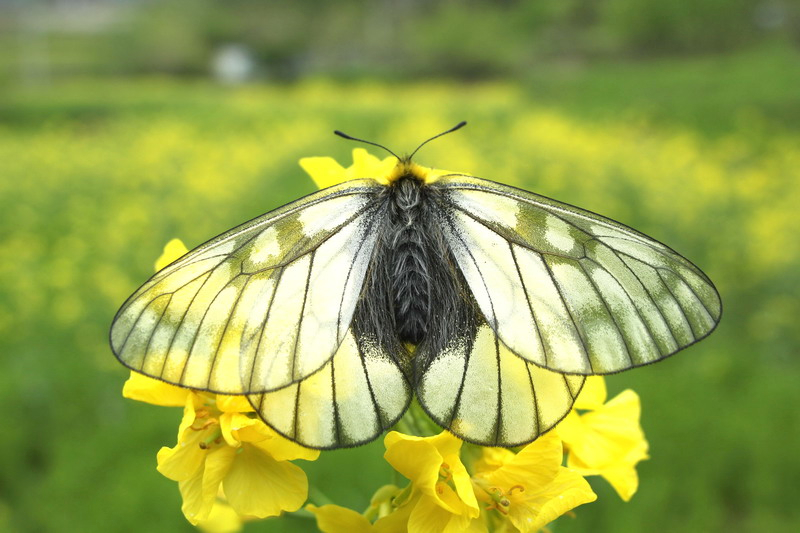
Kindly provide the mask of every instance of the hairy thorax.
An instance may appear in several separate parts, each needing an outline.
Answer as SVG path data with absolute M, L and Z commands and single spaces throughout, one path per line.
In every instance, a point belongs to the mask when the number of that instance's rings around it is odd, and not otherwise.
M 426 191 L 422 182 L 412 176 L 400 178 L 391 188 L 387 217 L 388 221 L 385 237 L 389 256 L 388 260 L 391 283 L 392 302 L 396 327 L 401 341 L 417 344 L 423 340 L 427 334 L 431 317 L 431 277 L 429 271 L 431 255 L 435 251 L 430 240 L 429 219 L 426 212 Z
M 428 364 L 431 354 L 441 353 L 452 342 L 474 332 L 476 321 L 476 307 L 444 237 L 443 227 L 449 223 L 441 214 L 439 191 L 413 172 L 408 172 L 392 182 L 382 193 L 385 210 L 385 216 L 365 280 L 364 292 L 355 311 L 353 325 L 363 347 L 375 344 L 385 353 L 389 353 L 402 368 L 413 359 L 413 375 L 418 376 Z M 409 344 L 415 346 L 414 350 L 408 351 Z

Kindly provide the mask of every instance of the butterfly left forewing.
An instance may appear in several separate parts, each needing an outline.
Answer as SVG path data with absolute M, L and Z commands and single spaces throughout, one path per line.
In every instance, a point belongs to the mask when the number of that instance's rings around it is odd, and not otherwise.
M 588 375 L 614 372 L 660 360 L 708 335 L 720 320 L 721 306 L 718 293 L 708 278 L 697 267 L 661 243 L 604 217 L 534 194 L 473 177 L 451 176 L 436 182 L 441 210 L 446 214 L 446 238 L 487 322 L 513 352 L 536 364 L 555 371 Z
M 176 385 L 227 394 L 240 394 L 277 389 L 300 380 L 321 368 L 333 355 L 348 329 L 374 241 L 371 230 L 380 217 L 380 206 L 374 200 L 381 188 L 370 180 L 356 180 L 318 192 L 240 226 L 195 249 L 153 276 L 122 306 L 111 327 L 111 346 L 118 358 L 131 369 Z

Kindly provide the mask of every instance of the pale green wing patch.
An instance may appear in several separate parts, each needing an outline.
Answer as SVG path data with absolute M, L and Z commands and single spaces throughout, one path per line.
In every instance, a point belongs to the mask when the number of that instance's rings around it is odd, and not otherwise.
M 205 243 L 157 273 L 132 295 L 119 311 L 111 327 L 111 347 L 121 362 L 131 369 L 177 385 L 226 394 L 256 393 L 280 388 L 314 373 L 330 360 L 348 330 L 375 239 L 372 226 L 380 219 L 380 205 L 373 200 L 382 188 L 369 179 L 348 182 L 308 196 L 251 221 Z
M 550 371 L 527 361 L 510 350 L 496 335 L 488 324 L 482 322 L 472 334 L 454 340 L 450 346 L 439 354 L 435 354 L 422 375 L 416 389 L 420 403 L 434 421 L 464 440 L 485 446 L 515 446 L 529 443 L 552 428 L 568 414 L 585 380 L 582 375 L 568 375 Z
M 335 355 L 323 368 L 299 382 L 272 392 L 248 395 L 248 399 L 264 421 L 285 437 L 308 447 L 320 449 L 328 449 L 354 446 L 368 442 L 393 425 L 404 413 L 411 399 L 411 390 L 399 366 L 375 344 L 358 344 L 353 333 L 349 331 Z
M 602 216 L 525 191 L 469 176 L 450 176 L 434 184 L 441 192 L 439 204 L 445 214 L 445 236 L 487 322 L 511 351 L 537 365 L 558 372 L 581 374 L 606 374 L 658 361 L 705 337 L 715 328 L 721 316 L 721 300 L 712 282 L 699 268 L 660 242 Z

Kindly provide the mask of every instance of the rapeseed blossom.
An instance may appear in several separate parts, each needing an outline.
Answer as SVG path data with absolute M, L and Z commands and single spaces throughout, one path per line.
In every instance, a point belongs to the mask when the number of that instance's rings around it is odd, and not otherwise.
M 410 480 L 416 496 L 409 518 L 408 527 L 410 531 L 452 533 L 477 529 L 473 523 L 478 521 L 480 510 L 467 470 L 460 458 L 462 441 L 449 433 L 444 432 L 436 436 L 426 438 L 407 435 L 394 431 L 388 434 L 384 441 L 386 448 L 385 458 L 394 469 Z
M 638 395 L 630 389 L 624 391 L 606 403 L 607 394 L 604 378 L 597 376 L 588 378 L 581 393 L 574 404 L 572 412 L 558 425 L 557 430 L 568 452 L 567 466 L 584 476 L 600 475 L 608 481 L 623 500 L 629 501 L 638 488 L 638 477 L 635 467 L 640 461 L 648 458 L 648 444 L 639 423 L 640 415 L 640 401 Z
M 563 456 L 561 443 L 556 434 L 550 432 L 524 447 L 517 453 L 501 448 L 483 448 L 481 457 L 474 465 L 473 485 L 480 500 L 486 504 L 487 521 L 499 527 L 508 527 L 506 520 L 517 530 L 523 532 L 535 532 L 565 513 L 578 506 L 595 500 L 596 496 L 584 478 L 572 469 L 562 466 Z

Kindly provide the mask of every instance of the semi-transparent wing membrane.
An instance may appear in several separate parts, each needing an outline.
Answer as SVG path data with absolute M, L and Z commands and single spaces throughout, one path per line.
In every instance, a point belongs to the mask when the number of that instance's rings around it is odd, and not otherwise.
M 118 358 L 131 369 L 177 385 L 228 394 L 253 393 L 277 389 L 313 374 L 330 360 L 348 330 L 375 239 L 373 227 L 381 217 L 380 203 L 372 201 L 382 188 L 370 180 L 356 180 L 314 194 L 239 226 L 197 248 L 151 277 L 120 309 L 111 328 L 111 345 Z
M 445 233 L 449 244 L 486 321 L 511 351 L 539 366 L 559 372 L 582 374 L 606 374 L 658 361 L 710 334 L 721 317 L 721 302 L 715 287 L 700 269 L 664 245 L 621 224 L 592 213 L 521 190 L 466 176 L 451 176 L 434 184 L 441 192 L 439 204 L 446 213 Z
M 433 356 L 429 365 L 423 372 L 416 389 L 420 403 L 433 420 L 462 439 L 485 446 L 514 446 L 528 443 L 555 426 L 570 410 L 585 380 L 582 375 L 568 375 L 550 371 L 527 361 L 511 351 L 497 336 L 489 325 L 483 321 L 473 332 L 456 339 L 442 352 Z
M 375 344 L 358 342 L 350 330 L 333 358 L 319 371 L 297 383 L 272 392 L 248 395 L 249 400 L 264 421 L 284 436 L 307 447 L 322 449 L 348 447 L 368 442 L 393 425 L 404 413 L 410 401 L 411 390 L 402 371 L 392 358 Z

